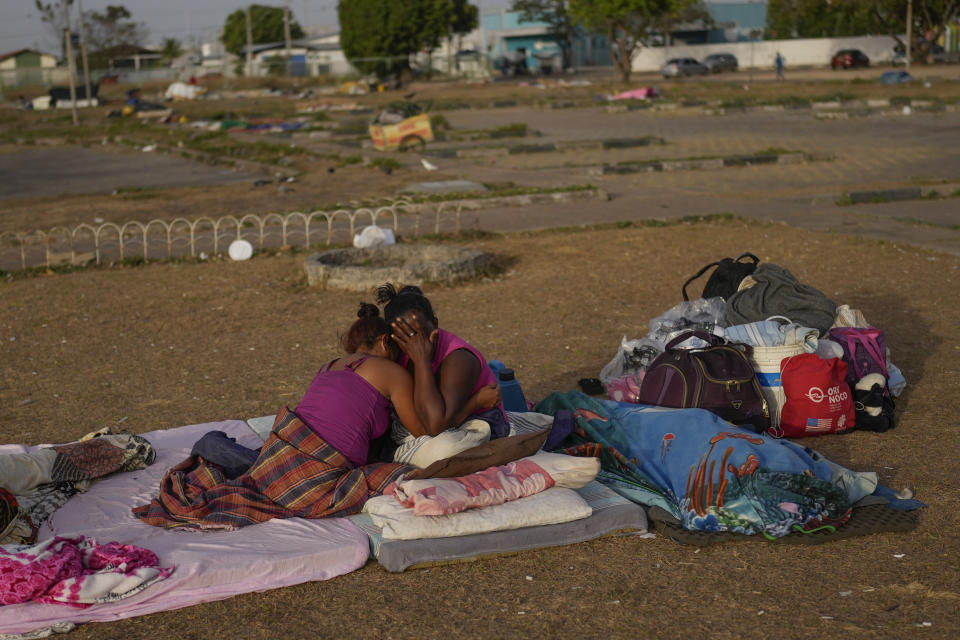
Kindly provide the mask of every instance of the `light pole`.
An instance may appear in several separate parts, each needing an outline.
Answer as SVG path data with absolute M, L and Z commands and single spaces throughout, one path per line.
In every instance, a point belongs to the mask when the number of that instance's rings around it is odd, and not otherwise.
M 246 42 L 246 75 L 249 79 L 253 74 L 252 51 L 253 42 L 252 37 L 251 5 L 247 5 L 245 12 Z
M 755 43 L 757 38 L 763 33 L 762 30 L 756 29 L 751 29 L 749 33 L 751 43 L 750 52 L 750 67 L 749 84 L 752 84 L 754 76 L 755 60 Z
M 87 102 L 87 106 L 92 106 L 92 98 L 90 77 L 87 53 L 87 40 L 85 30 L 82 0 L 78 0 L 78 6 L 79 22 L 81 55 L 85 88 L 85 95 Z
M 69 84 L 73 126 L 79 126 L 77 111 L 77 100 L 75 82 L 75 61 L 73 57 L 69 12 L 67 0 L 62 0 L 62 7 L 64 23 L 64 35 L 66 54 L 68 66 Z
M 286 0 L 284 8 L 284 28 L 285 50 L 286 70 L 285 75 L 288 76 L 292 75 L 291 39 L 290 18 L 289 0 Z
M 912 0 L 908 0 L 907 6 L 906 29 L 906 36 L 907 42 L 906 46 L 905 69 L 909 73 L 911 67 L 912 53 Z

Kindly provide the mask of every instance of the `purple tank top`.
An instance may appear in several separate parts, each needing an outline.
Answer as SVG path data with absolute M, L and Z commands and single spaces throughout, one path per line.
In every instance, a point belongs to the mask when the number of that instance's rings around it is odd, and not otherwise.
M 383 435 L 389 426 L 390 402 L 372 385 L 353 370 L 368 358 L 361 358 L 341 370 L 329 370 L 329 364 L 319 371 L 294 412 L 319 436 L 357 466 L 366 464 L 371 441 Z
M 442 329 L 438 329 L 438 338 L 431 362 L 433 374 L 436 374 L 443 360 L 453 352 L 459 349 L 466 349 L 478 359 L 482 367 L 480 375 L 470 395 L 474 394 L 483 387 L 492 384 L 497 384 L 498 380 L 486 360 L 480 352 L 467 342 L 455 335 Z M 399 363 L 406 368 L 410 358 L 403 354 Z M 503 413 L 502 402 L 496 407 Z M 481 414 L 486 410 L 476 412 Z M 505 421 L 507 417 L 503 414 Z

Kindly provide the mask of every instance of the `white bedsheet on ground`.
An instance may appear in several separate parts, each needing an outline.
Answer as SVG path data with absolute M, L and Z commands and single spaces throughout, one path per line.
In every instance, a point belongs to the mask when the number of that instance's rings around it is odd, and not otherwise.
M 79 609 L 66 606 L 29 603 L 0 607 L 0 634 L 29 632 L 62 621 L 76 622 L 109 621 L 224 599 L 237 594 L 266 590 L 343 575 L 364 566 L 369 554 L 368 535 L 346 518 L 315 520 L 299 519 L 273 520 L 231 532 L 183 532 L 148 526 L 132 516 L 130 508 L 147 502 L 155 495 L 164 472 L 187 457 L 193 444 L 207 431 L 222 430 L 242 444 L 256 449 L 263 443 L 244 421 L 233 420 L 141 434 L 152 443 L 158 454 L 156 462 L 145 470 L 117 474 L 95 482 L 89 492 L 71 498 L 40 530 L 40 539 L 78 532 L 104 543 L 112 541 L 142 546 L 158 554 L 161 566 L 176 566 L 173 575 L 126 600 Z M 0 455 L 32 451 L 34 447 L 0 445 Z

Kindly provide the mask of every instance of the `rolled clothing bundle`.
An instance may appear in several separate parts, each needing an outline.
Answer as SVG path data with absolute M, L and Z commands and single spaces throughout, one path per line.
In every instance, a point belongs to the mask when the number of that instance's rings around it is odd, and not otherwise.
M 753 285 L 739 290 L 726 302 L 725 319 L 728 326 L 761 321 L 776 315 L 785 316 L 801 326 L 816 328 L 823 336 L 834 323 L 837 305 L 818 289 L 800 282 L 787 270 L 775 264 L 764 263 L 759 265 L 752 275 Z
M 198 456 L 222 468 L 225 476 L 229 479 L 233 479 L 245 473 L 256 461 L 259 455 L 259 450 L 250 449 L 237 443 L 235 438 L 229 436 L 223 431 L 215 430 L 207 433 L 193 445 L 191 456 Z
M 774 316 L 766 320 L 740 325 L 727 326 L 725 332 L 726 338 L 732 342 L 744 343 L 754 347 L 775 347 L 801 345 L 804 350 L 809 353 L 817 352 L 819 331 L 814 328 L 801 326 L 781 316 Z

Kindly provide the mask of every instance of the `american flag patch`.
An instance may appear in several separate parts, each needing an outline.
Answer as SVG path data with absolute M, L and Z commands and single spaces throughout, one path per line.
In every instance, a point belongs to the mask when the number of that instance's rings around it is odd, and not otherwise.
M 821 431 L 830 430 L 832 426 L 832 419 L 828 418 L 827 419 L 807 418 L 806 425 L 807 431 Z

